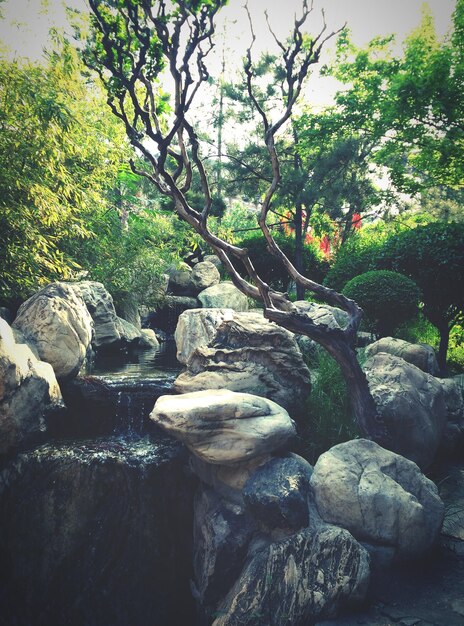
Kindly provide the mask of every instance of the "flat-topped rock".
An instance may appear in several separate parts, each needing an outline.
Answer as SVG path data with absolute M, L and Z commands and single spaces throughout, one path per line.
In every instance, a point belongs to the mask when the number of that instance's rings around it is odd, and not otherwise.
M 150 418 L 169 433 L 183 442 L 191 452 L 206 462 L 223 465 L 231 465 L 249 460 L 280 448 L 295 434 L 295 427 L 286 410 L 270 400 L 245 393 L 237 393 L 227 390 L 210 389 L 202 391 L 189 393 L 178 396 L 163 396 L 158 399 L 152 412 Z
M 358 540 L 378 545 L 394 548 L 396 555 L 403 558 L 419 556 L 432 546 L 440 531 L 443 519 L 444 508 L 435 484 L 424 476 L 415 463 L 384 449 L 374 442 L 362 439 L 339 444 L 320 456 L 315 466 L 311 481 L 318 510 L 323 520 L 347 528 Z
M 206 309 L 202 311 L 186 311 L 181 317 L 176 335 L 178 353 L 187 365 L 187 370 L 176 379 L 175 388 L 180 394 L 209 389 L 227 389 L 232 391 L 248 393 L 270 399 L 289 410 L 296 409 L 306 398 L 310 390 L 310 374 L 294 337 L 291 332 L 264 318 L 261 311 L 235 312 L 226 309 Z

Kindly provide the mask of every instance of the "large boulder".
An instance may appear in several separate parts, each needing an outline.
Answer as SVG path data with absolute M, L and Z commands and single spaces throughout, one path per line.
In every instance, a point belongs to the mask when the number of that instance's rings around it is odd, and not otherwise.
M 83 300 L 92 318 L 94 325 L 94 330 L 93 345 L 97 350 L 101 347 L 115 344 L 119 342 L 121 337 L 120 331 L 118 325 L 118 318 L 115 309 L 112 297 L 101 282 L 90 281 L 82 281 L 69 284 L 72 288 Z
M 46 427 L 45 418 L 48 413 L 63 406 L 61 393 L 52 368 L 50 364 L 38 360 L 27 344 L 17 343 L 12 330 L 5 320 L 0 319 L 0 454 L 5 454 L 31 439 L 36 435 L 44 431 Z
M 462 375 L 453 378 L 443 379 L 439 379 L 443 389 L 447 414 L 447 421 L 442 442 L 441 442 L 444 449 L 451 452 L 458 452 L 461 448 L 464 438 L 464 400 L 462 380 Z
M 197 347 L 192 353 L 189 348 L 190 342 L 187 332 L 176 334 L 179 352 L 188 356 L 187 370 L 178 377 L 175 383 L 175 388 L 180 394 L 207 389 L 228 389 L 233 391 L 250 393 L 270 399 L 289 410 L 296 408 L 305 400 L 310 390 L 310 374 L 292 333 L 281 327 L 265 319 L 261 312 L 233 313 L 233 319 L 224 319 L 211 340 L 215 324 L 214 320 L 220 320 L 221 314 L 204 313 L 204 319 L 213 320 L 205 334 L 204 345 L 200 345 L 200 339 L 196 340 Z M 200 323 L 195 322 L 185 322 L 185 329 Z M 199 316 L 197 312 L 185 312 L 184 316 Z
M 196 263 L 193 269 L 186 265 L 180 269 L 171 269 L 168 271 L 169 277 L 168 290 L 173 294 L 177 296 L 184 296 L 195 297 L 202 291 L 220 282 L 220 275 L 218 270 L 214 264 L 207 261 Z
M 197 492 L 195 500 L 194 517 L 194 553 L 193 558 L 194 580 L 193 587 L 194 595 L 206 613 L 220 600 L 225 596 L 239 575 L 247 554 L 247 550 L 252 534 L 256 529 L 253 519 L 238 505 L 218 497 L 214 490 L 201 488 Z
M 116 439 L 48 444 L 18 455 L 0 475 L 0 554 L 2 562 L 2 590 L 0 594 L 0 621 L 4 624 L 75 624 L 125 626 L 132 624 L 155 624 L 162 626 L 193 623 L 194 609 L 189 587 L 191 572 L 191 538 L 193 519 L 193 486 L 184 473 L 185 454 L 180 444 L 159 437 L 156 443 Z
M 447 417 L 447 411 L 443 387 L 439 380 L 399 357 L 384 353 L 378 353 L 365 362 L 364 367 L 370 390 L 389 436 L 388 448 L 397 453 L 402 455 L 418 464 L 421 468 L 425 468 L 433 461 L 443 433 Z
M 244 393 L 237 393 L 226 390 L 211 389 L 177 396 L 163 396 L 158 399 L 150 416 L 153 421 L 185 444 L 193 454 L 210 463 L 224 465 L 231 465 L 249 460 L 280 448 L 295 435 L 295 427 L 287 412 L 275 403 L 269 400 Z
M 381 352 L 387 353 L 401 358 L 417 367 L 423 371 L 437 377 L 439 372 L 439 368 L 435 353 L 432 347 L 426 344 L 413 344 L 397 338 L 385 337 L 369 345 L 366 349 L 366 356 L 371 357 Z
M 218 329 L 224 320 L 232 320 L 234 317 L 234 312 L 230 309 L 212 308 L 214 309 L 191 309 L 182 313 L 179 317 L 174 337 L 177 349 L 177 358 L 181 363 L 186 364 L 191 356 L 198 347 L 207 345 L 215 338 Z
M 212 286 L 199 293 L 198 298 L 203 308 L 225 308 L 232 309 L 239 312 L 243 312 L 248 311 L 248 298 L 230 282 L 222 282 L 222 283 Z
M 36 348 L 41 360 L 51 364 L 58 379 L 71 378 L 77 374 L 84 361 L 92 339 L 93 323 L 84 301 L 76 292 L 72 286 L 64 283 L 51 283 L 23 303 L 12 326 L 21 331 L 28 342 L 32 343 Z
M 191 275 L 191 280 L 197 293 L 216 285 L 220 282 L 220 275 L 218 270 L 214 264 L 208 261 L 204 261 L 196 264 L 193 269 Z
M 213 626 L 281 626 L 285 625 L 302 626 L 315 623 L 317 619 L 334 616 L 342 607 L 364 600 L 367 591 L 370 575 L 368 553 L 345 529 L 326 526 L 314 531 L 307 529 L 286 539 L 273 543 L 258 551 L 248 562 L 235 584 L 217 610 Z
M 376 545 L 394 548 L 396 556 L 403 558 L 419 556 L 429 549 L 435 541 L 441 529 L 444 508 L 435 484 L 424 476 L 415 463 L 382 448 L 374 442 L 360 439 L 337 445 L 319 457 L 310 480 L 319 513 L 325 521 L 347 528 L 356 539 Z
M 285 457 L 277 457 L 259 466 L 251 475 L 243 487 L 243 497 L 247 510 L 266 528 L 277 528 L 297 531 L 309 525 L 309 516 L 310 480 L 312 473 L 312 468 L 307 461 L 296 455 L 290 455 Z
M 93 341 L 93 346 L 95 350 L 106 349 L 119 349 L 137 345 L 143 346 L 140 327 L 138 327 L 126 319 L 122 318 L 117 315 L 112 297 L 101 282 L 90 281 L 82 281 L 77 283 L 72 283 L 71 286 L 84 301 L 93 321 L 95 330 Z

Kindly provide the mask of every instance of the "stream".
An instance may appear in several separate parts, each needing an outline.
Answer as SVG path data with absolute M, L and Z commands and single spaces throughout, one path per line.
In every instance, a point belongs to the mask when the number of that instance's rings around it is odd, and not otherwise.
M 158 430 L 151 424 L 148 416 L 158 396 L 169 393 L 181 366 L 175 359 L 175 346 L 164 344 L 159 351 L 147 351 L 124 360 L 113 357 L 99 358 L 86 373 L 62 387 L 68 411 L 50 420 L 46 441 L 15 456 L 0 474 L 0 559 L 3 564 L 0 574 L 0 625 L 11 626 L 129 626 L 174 626 L 194 623 L 194 608 L 189 586 L 191 574 L 191 539 L 194 481 L 185 471 L 186 455 L 183 446 Z

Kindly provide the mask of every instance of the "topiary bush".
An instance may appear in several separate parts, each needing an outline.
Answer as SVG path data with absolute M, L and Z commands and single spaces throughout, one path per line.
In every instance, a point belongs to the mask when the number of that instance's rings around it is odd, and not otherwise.
M 369 329 L 380 337 L 392 335 L 394 331 L 400 324 L 417 315 L 419 302 L 421 297 L 421 291 L 413 280 L 399 273 L 387 270 L 373 270 L 355 277 L 346 284 L 342 291 L 344 295 L 354 300 L 363 308 L 365 315 L 365 322 Z

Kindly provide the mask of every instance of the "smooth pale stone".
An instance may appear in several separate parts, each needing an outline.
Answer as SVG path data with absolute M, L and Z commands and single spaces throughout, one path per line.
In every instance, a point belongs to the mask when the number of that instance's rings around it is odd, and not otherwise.
M 153 421 L 186 445 L 191 452 L 206 462 L 223 465 L 233 465 L 265 454 L 282 447 L 295 433 L 295 425 L 284 408 L 269 400 L 249 394 L 214 389 L 175 396 L 163 396 L 158 399 L 150 416 Z
M 379 353 L 366 361 L 364 367 L 370 390 L 382 420 L 390 437 L 388 444 L 389 449 L 415 462 L 423 469 L 429 466 L 434 458 L 443 434 L 447 417 L 447 410 L 443 386 L 439 380 L 399 357 L 384 353 Z
M 51 283 L 23 303 L 12 326 L 21 331 L 25 337 L 27 341 L 34 344 L 41 360 L 51 364 L 58 379 L 71 378 L 77 374 L 84 361 L 88 349 L 91 343 L 93 331 L 93 323 L 84 301 L 76 292 L 72 286 L 65 283 Z
M 5 320 L 0 319 L 0 454 L 6 453 L 28 440 L 33 436 L 45 430 L 45 418 L 46 412 L 63 407 L 62 395 L 53 370 L 50 364 L 38 360 L 28 345 L 16 341 L 13 331 Z
M 399 557 L 418 557 L 432 546 L 439 534 L 443 519 L 444 508 L 435 484 L 424 476 L 416 464 L 364 438 L 337 445 L 319 457 L 310 480 L 319 513 L 325 521 L 342 526 L 350 531 L 356 539 L 383 546 L 393 547 Z
M 207 288 L 199 293 L 198 298 L 204 308 L 227 308 L 232 309 L 238 312 L 245 312 L 249 309 L 248 298 L 230 282 L 223 282 Z
M 366 349 L 366 356 L 371 357 L 380 352 L 387 353 L 399 357 L 412 364 L 427 373 L 437 376 L 439 372 L 439 368 L 434 349 L 430 346 L 422 343 L 418 344 L 414 344 L 397 338 L 385 337 L 369 345 Z

